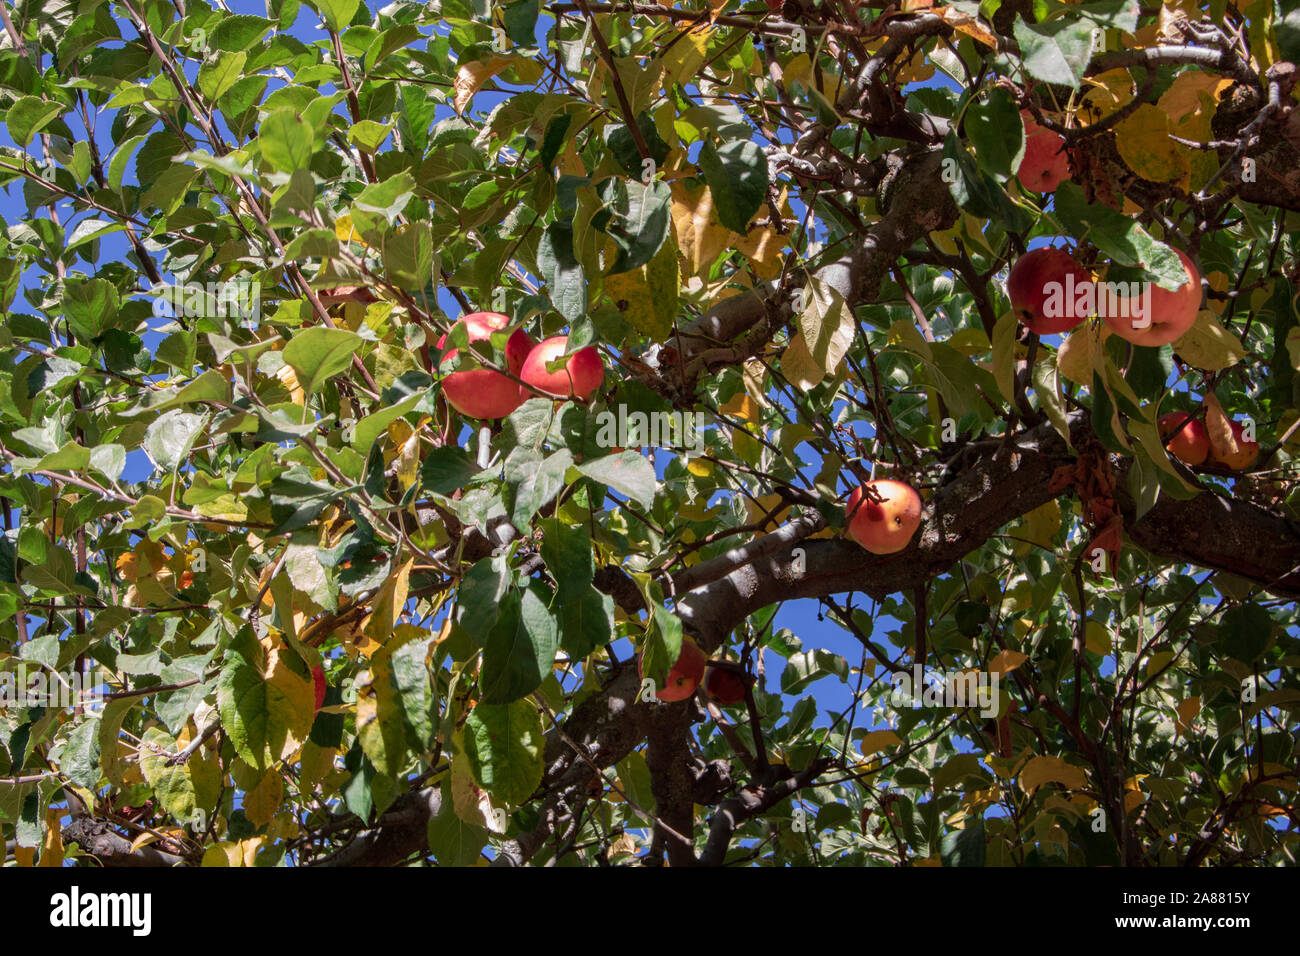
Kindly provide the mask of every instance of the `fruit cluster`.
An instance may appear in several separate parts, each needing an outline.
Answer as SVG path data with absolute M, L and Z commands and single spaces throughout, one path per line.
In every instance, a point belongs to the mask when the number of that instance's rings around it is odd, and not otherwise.
M 723 706 L 730 706 L 744 701 L 751 680 L 738 669 L 737 665 L 718 661 L 709 661 L 701 648 L 689 638 L 683 638 L 677 659 L 669 670 L 665 686 L 656 691 L 656 697 L 665 702 L 674 702 L 689 699 L 700 685 L 710 700 Z M 638 657 L 638 674 L 644 678 L 643 661 Z
M 522 386 L 506 375 L 490 369 L 470 369 L 446 373 L 442 384 L 444 396 L 450 405 L 467 417 L 481 420 L 498 419 L 507 416 L 534 394 L 533 389 L 556 398 L 589 400 L 605 378 L 603 360 L 594 345 L 585 347 L 568 356 L 563 367 L 548 372 L 547 366 L 565 354 L 568 336 L 555 336 L 537 343 L 520 327 L 506 342 L 505 355 L 509 372 L 532 388 Z M 493 333 L 509 327 L 510 319 L 501 313 L 479 312 L 465 315 L 456 323 L 465 327 L 469 343 L 488 341 Z M 440 367 L 445 369 L 459 352 L 454 347 L 442 357 Z M 448 340 L 446 334 L 438 340 L 437 347 L 442 350 Z

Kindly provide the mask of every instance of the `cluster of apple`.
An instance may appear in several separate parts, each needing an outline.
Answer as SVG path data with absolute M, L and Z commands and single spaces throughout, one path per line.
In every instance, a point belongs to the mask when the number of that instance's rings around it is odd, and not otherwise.
M 507 340 L 505 355 L 510 372 L 536 390 L 559 399 L 588 400 L 604 380 L 604 363 L 595 346 L 587 346 L 568 356 L 565 365 L 552 372 L 546 366 L 563 355 L 567 346 L 567 336 L 554 336 L 537 343 L 520 327 Z M 467 417 L 483 420 L 504 418 L 535 393 L 501 373 L 487 368 L 450 372 L 443 380 L 443 393 L 449 404 Z M 507 316 L 492 311 L 468 314 L 457 321 L 466 328 L 469 342 L 488 341 L 494 331 L 505 329 L 511 322 Z M 440 367 L 445 366 L 456 356 L 458 349 L 451 349 L 443 358 Z M 448 338 L 444 334 L 436 344 L 440 350 Z
M 702 683 L 704 692 L 709 699 L 723 706 L 731 706 L 744 700 L 748 685 L 747 679 L 731 667 L 719 666 L 707 659 L 702 649 L 688 637 L 683 637 L 678 657 L 668 672 L 666 685 L 655 693 L 659 700 L 673 702 L 689 699 Z M 643 678 L 642 660 L 638 657 L 638 674 Z
M 1021 322 L 1039 335 L 1069 332 L 1088 318 L 1089 310 L 1075 307 L 1080 299 L 1068 293 L 1063 296 L 1061 290 L 1085 289 L 1093 287 L 1093 275 L 1068 253 L 1056 247 L 1041 247 L 1027 252 L 1016 261 L 1008 277 L 1008 294 L 1013 310 Z M 1194 324 L 1202 298 L 1200 275 L 1191 260 L 1180 250 L 1174 249 L 1184 269 L 1187 282 L 1173 291 L 1154 286 L 1149 291 L 1149 321 L 1138 328 L 1132 320 L 1102 311 L 1100 317 L 1113 333 L 1137 345 L 1156 347 L 1174 342 Z M 1054 297 L 1063 307 L 1055 310 L 1047 307 Z
M 1212 441 L 1207 427 L 1198 417 L 1186 412 L 1172 412 L 1161 417 L 1158 423 L 1162 439 L 1168 452 L 1189 466 L 1197 466 L 1207 463 L 1221 466 L 1233 471 L 1245 471 L 1253 465 L 1259 454 L 1258 442 L 1245 440 L 1243 426 L 1235 420 L 1228 422 L 1236 449 L 1219 447 Z

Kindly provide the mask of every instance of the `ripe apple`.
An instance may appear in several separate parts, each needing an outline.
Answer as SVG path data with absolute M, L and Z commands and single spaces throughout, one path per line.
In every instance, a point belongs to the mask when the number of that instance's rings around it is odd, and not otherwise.
M 1161 435 L 1169 452 L 1188 465 L 1194 466 L 1202 464 L 1210 453 L 1209 434 L 1204 424 L 1186 412 L 1172 412 L 1160 418 L 1158 423 Z M 1188 418 L 1193 419 L 1184 426 L 1183 424 Z
M 713 701 L 724 706 L 730 706 L 745 700 L 747 683 L 743 676 L 730 669 L 710 665 L 703 682 L 704 693 Z
M 313 668 L 312 673 L 315 695 L 315 712 L 319 712 L 323 704 L 328 686 L 324 670 L 322 665 L 317 665 Z
M 873 481 L 854 490 L 848 499 L 849 535 L 862 547 L 875 554 L 891 554 L 902 550 L 908 545 L 920 524 L 922 511 L 921 499 L 915 490 L 906 483 L 887 479 Z M 866 488 L 873 488 L 883 500 L 877 503 L 866 496 Z
M 1219 454 L 1211 443 L 1208 453 L 1208 459 L 1212 463 L 1221 465 L 1235 471 L 1244 471 L 1253 465 L 1259 455 L 1259 446 L 1257 442 L 1243 440 L 1243 428 L 1237 421 L 1230 421 L 1229 425 L 1238 449 L 1236 453 Z
M 1138 345 L 1156 347 L 1176 341 L 1193 325 L 1202 300 L 1201 279 L 1192 261 L 1180 250 L 1174 249 L 1184 268 L 1187 282 L 1176 290 L 1166 290 L 1152 283 L 1150 289 L 1150 315 L 1137 319 L 1131 316 L 1102 314 L 1101 318 L 1113 332 L 1126 340 Z M 1134 328 L 1134 321 L 1150 324 Z
M 1071 330 L 1087 319 L 1088 314 L 1076 308 L 1075 288 L 1092 282 L 1091 274 L 1065 251 L 1055 247 L 1041 247 L 1029 251 L 1018 259 L 1012 268 L 1008 280 L 1008 293 L 1013 310 L 1021 322 L 1039 335 L 1059 333 Z
M 661 701 L 674 702 L 687 699 L 694 693 L 704 675 L 706 660 L 704 652 L 690 638 L 683 638 L 678 658 L 668 673 L 666 685 L 657 691 L 656 695 Z M 638 674 L 643 678 L 642 660 L 638 657 Z
M 452 372 L 443 379 L 443 394 L 449 404 L 468 417 L 478 419 L 497 419 L 507 416 L 522 403 L 519 384 L 499 372 L 481 368 Z M 511 320 L 501 313 L 481 312 L 464 316 L 457 322 L 465 324 L 470 342 L 487 341 L 493 332 L 507 327 Z M 520 328 L 508 340 L 505 351 L 507 366 L 512 374 L 519 375 L 526 358 L 534 347 L 532 339 Z M 457 353 L 459 349 L 452 349 L 441 360 L 445 366 Z M 445 334 L 438 340 L 437 347 L 441 349 L 448 338 Z
M 1028 110 L 1022 110 L 1021 115 L 1026 134 L 1025 152 L 1017 171 L 1018 178 L 1025 188 L 1038 193 L 1050 193 L 1055 191 L 1061 181 L 1069 178 L 1069 160 L 1064 150 L 1065 140 L 1060 134 L 1039 125 Z
M 544 340 L 529 352 L 519 375 L 522 380 L 542 392 L 558 398 L 576 398 L 586 402 L 603 382 L 604 366 L 598 350 L 593 346 L 584 347 L 568 357 L 565 366 L 553 372 L 547 372 L 547 364 L 563 355 L 567 344 L 567 336 L 556 336 Z M 521 401 L 535 396 L 533 392 L 521 387 Z

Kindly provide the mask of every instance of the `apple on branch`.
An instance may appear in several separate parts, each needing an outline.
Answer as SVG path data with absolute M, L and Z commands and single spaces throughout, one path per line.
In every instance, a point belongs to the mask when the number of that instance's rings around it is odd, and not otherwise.
M 1162 439 L 1168 452 L 1191 467 L 1203 464 L 1210 452 L 1210 438 L 1205 426 L 1198 418 L 1187 412 L 1172 412 L 1161 417 L 1158 423 Z
M 528 353 L 519 375 L 524 382 L 547 395 L 563 399 L 575 398 L 584 401 L 590 400 L 604 379 L 604 363 L 595 346 L 587 346 L 566 357 L 564 365 L 554 371 L 547 371 L 547 365 L 563 356 L 567 345 L 567 336 L 555 336 L 544 340 Z M 520 386 L 521 401 L 534 397 L 534 392 Z
M 450 372 L 442 381 L 443 394 L 448 403 L 468 417 L 482 420 L 503 418 L 515 410 L 523 401 L 518 383 L 499 372 L 481 368 Z M 510 319 L 501 313 L 480 312 L 468 314 L 457 321 L 466 327 L 470 343 L 489 340 L 493 332 L 509 327 Z M 533 341 L 521 327 L 512 334 L 505 348 L 507 366 L 513 375 L 519 375 L 527 357 L 534 348 Z M 440 367 L 446 366 L 459 352 L 453 348 L 441 360 Z M 445 334 L 438 340 L 437 348 L 443 348 L 448 338 Z
M 893 554 L 907 547 L 920 524 L 922 512 L 921 499 L 915 490 L 907 483 L 886 479 L 869 482 L 854 490 L 848 499 L 847 508 L 849 536 L 862 547 L 875 554 Z
M 1074 290 L 1089 287 L 1092 282 L 1091 274 L 1063 249 L 1047 246 L 1028 251 L 1015 262 L 1009 274 L 1007 288 L 1012 308 L 1019 320 L 1032 331 L 1040 335 L 1060 333 L 1071 330 L 1088 318 L 1089 312 L 1080 308 Z
M 1116 335 L 1137 345 L 1156 347 L 1174 342 L 1194 324 L 1202 300 L 1201 279 L 1196 267 L 1184 252 L 1174 249 L 1184 269 L 1186 282 L 1174 291 L 1152 284 L 1148 301 L 1149 315 L 1137 316 L 1132 308 L 1122 309 L 1122 314 L 1116 315 L 1103 311 L 1099 317 Z
M 1025 152 L 1017 171 L 1017 177 L 1025 188 L 1038 193 L 1053 193 L 1062 181 L 1069 178 L 1069 161 L 1065 149 L 1065 140 L 1061 135 L 1038 124 L 1029 110 L 1021 110 L 1021 116 L 1025 131 Z
M 664 702 L 675 702 L 687 699 L 692 696 L 703 678 L 707 659 L 703 651 L 689 638 L 683 637 L 678 658 L 668 672 L 665 686 L 657 690 L 656 697 Z M 638 676 L 644 679 L 642 657 L 638 656 Z
M 722 706 L 731 706 L 744 701 L 749 684 L 746 677 L 733 668 L 739 665 L 720 666 L 720 662 L 710 660 L 703 684 L 703 690 L 709 699 Z

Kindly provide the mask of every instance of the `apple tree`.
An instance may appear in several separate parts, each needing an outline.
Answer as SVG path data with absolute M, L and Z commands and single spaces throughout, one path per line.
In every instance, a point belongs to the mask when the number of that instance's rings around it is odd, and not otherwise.
M 7 195 L 0 251 L 0 608 L 0 820 L 9 861 L 98 865 L 1272 865 L 1295 862 L 1300 565 L 1300 108 L 1300 9 L 1293 0 L 1140 5 L 1130 0 L 620 2 L 271 0 L 257 14 L 199 0 L 25 0 L 0 8 L 0 177 Z M 535 341 L 567 335 L 545 372 L 590 348 L 604 370 L 589 398 L 547 395 L 507 354 L 514 329 Z M 1021 271 L 1031 294 L 1068 273 L 1090 296 L 1059 329 L 1007 285 L 1017 261 L 1048 245 L 1070 266 Z M 444 382 L 470 372 L 521 390 L 500 418 L 472 419 L 448 404 Z M 86 670 L 98 677 L 72 704 L 23 696 L 35 671 L 52 693 Z M 860 520 L 896 521 L 890 481 L 919 509 L 884 545 Z M 475 339 L 458 316 L 485 311 L 506 319 Z

